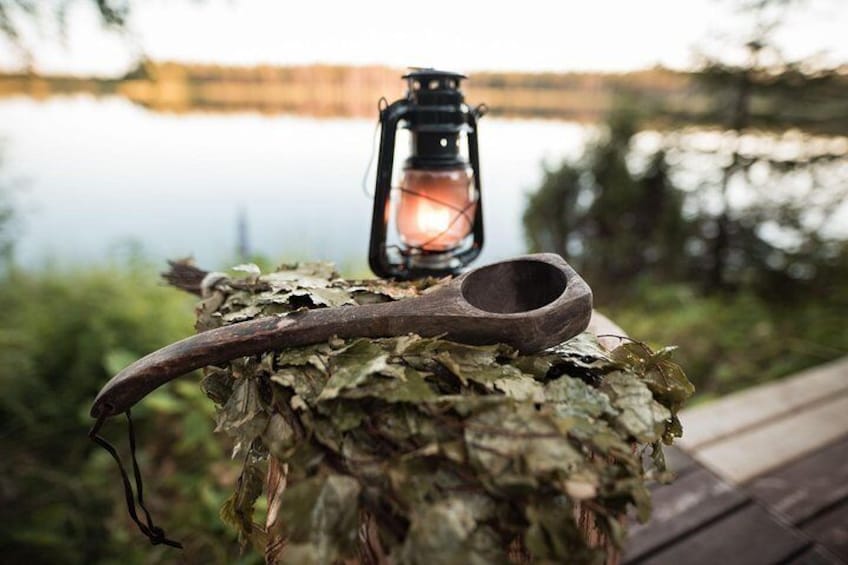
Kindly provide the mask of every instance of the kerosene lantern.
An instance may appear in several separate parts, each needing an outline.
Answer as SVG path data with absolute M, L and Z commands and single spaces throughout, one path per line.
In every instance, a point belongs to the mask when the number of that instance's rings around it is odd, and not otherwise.
M 484 104 L 472 109 L 465 104 L 460 82 L 467 77 L 461 74 L 430 69 L 417 69 L 403 77 L 408 83 L 407 96 L 380 109 L 381 132 L 369 251 L 369 262 L 373 273 L 384 278 L 407 279 L 455 274 L 479 255 L 483 244 L 483 225 L 477 133 L 477 120 L 484 114 Z M 397 187 L 393 182 L 396 132 L 400 126 L 410 131 L 410 153 L 403 165 L 403 174 Z

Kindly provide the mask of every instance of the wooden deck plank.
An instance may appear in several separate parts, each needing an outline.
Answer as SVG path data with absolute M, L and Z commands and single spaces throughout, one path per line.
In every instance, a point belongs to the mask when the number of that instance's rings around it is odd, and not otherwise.
M 819 545 L 815 545 L 802 553 L 802 554 L 788 561 L 785 565 L 843 565 L 846 563 Z
M 649 565 L 711 565 L 722 564 L 745 565 L 774 565 L 799 554 L 809 542 L 803 534 L 780 523 L 757 504 L 751 504 L 704 528 L 665 549 L 637 562 Z
M 712 443 L 690 453 L 700 462 L 727 480 L 733 483 L 742 483 L 816 450 L 848 434 L 848 394 L 838 396 L 816 406 L 777 420 L 766 425 L 747 430 L 718 442 Z
M 664 452 L 668 469 L 675 473 L 679 477 L 698 467 L 696 461 L 689 455 L 675 446 L 664 446 Z
M 754 497 L 782 515 L 792 523 L 797 524 L 809 518 L 821 510 L 848 496 L 848 437 L 809 456 L 762 476 L 756 478 L 749 483 L 748 489 Z
M 848 562 L 848 502 L 845 502 L 810 521 L 801 529 L 838 557 Z
M 734 394 L 717 401 L 683 411 L 681 416 L 684 432 L 679 444 L 688 451 L 708 443 L 796 411 L 802 407 L 848 392 L 848 356 L 808 370 L 791 377 Z
M 654 511 L 651 521 L 646 524 L 632 526 L 624 557 L 625 561 L 633 561 L 716 518 L 729 511 L 744 504 L 747 499 L 745 495 L 719 479 L 702 467 L 697 467 L 671 484 L 657 487 L 652 496 Z

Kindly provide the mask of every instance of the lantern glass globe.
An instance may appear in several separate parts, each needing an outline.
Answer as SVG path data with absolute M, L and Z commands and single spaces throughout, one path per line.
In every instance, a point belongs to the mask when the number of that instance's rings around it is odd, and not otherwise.
M 473 182 L 473 171 L 468 165 L 455 168 L 434 170 L 406 169 L 399 191 L 396 214 L 398 231 L 402 242 L 409 247 L 432 252 L 448 251 L 457 248 L 466 237 L 471 233 L 477 205 Z

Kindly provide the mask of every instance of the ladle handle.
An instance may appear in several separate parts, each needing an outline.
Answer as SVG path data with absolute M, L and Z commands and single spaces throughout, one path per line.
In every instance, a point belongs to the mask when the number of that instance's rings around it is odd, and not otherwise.
M 90 412 L 92 417 L 109 416 L 122 413 L 155 389 L 179 376 L 205 366 L 221 364 L 234 359 L 288 347 L 322 342 L 332 337 L 382 337 L 411 332 L 403 322 L 407 317 L 399 315 L 402 310 L 398 307 L 403 301 L 369 305 L 310 310 L 281 317 L 264 317 L 206 331 L 173 343 L 145 356 L 123 369 L 106 384 L 96 398 Z

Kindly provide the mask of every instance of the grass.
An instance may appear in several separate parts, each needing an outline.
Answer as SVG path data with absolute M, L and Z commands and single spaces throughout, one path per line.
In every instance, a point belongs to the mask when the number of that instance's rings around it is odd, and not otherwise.
M 675 358 L 685 369 L 697 392 L 697 402 L 776 379 L 848 354 L 848 334 L 845 330 L 845 321 L 848 317 L 848 296 L 823 300 L 819 297 L 779 304 L 768 302 L 749 292 L 702 297 L 685 286 L 654 286 L 644 282 L 626 304 L 613 305 L 605 311 L 633 337 L 657 346 L 671 344 L 680 346 Z

